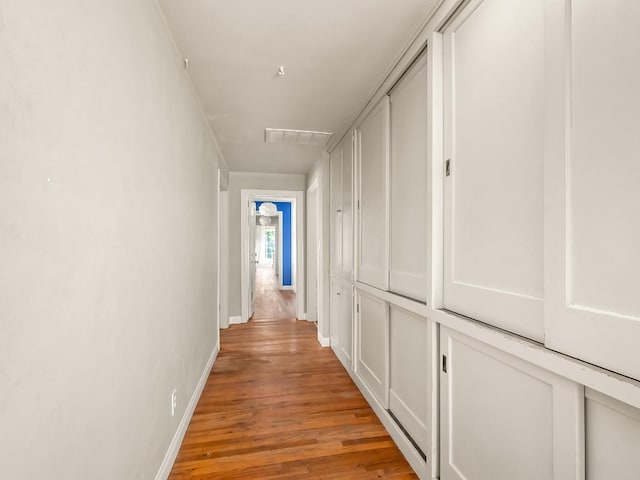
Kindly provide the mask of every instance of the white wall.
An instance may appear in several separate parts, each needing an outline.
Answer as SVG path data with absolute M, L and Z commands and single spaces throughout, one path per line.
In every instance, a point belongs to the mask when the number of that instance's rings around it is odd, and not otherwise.
M 232 317 L 241 315 L 241 248 L 240 205 L 242 189 L 275 190 L 305 191 L 305 175 L 300 175 L 230 172 L 229 177 L 229 283 L 229 315 Z M 299 296 L 305 293 L 298 291 Z
M 199 379 L 216 345 L 216 171 L 220 160 L 185 71 L 155 0 L 22 1 L 0 3 L 0 234 L 0 460 L 3 478 L 126 479 L 154 478 Z M 177 414 L 170 416 L 170 393 L 177 387 Z
M 322 228 L 320 234 L 322 238 L 322 263 L 321 267 L 322 273 L 322 310 L 323 320 L 318 323 L 321 329 L 320 335 L 325 338 L 330 338 L 330 278 L 329 274 L 330 258 L 330 206 L 329 202 L 330 194 L 330 169 L 329 154 L 324 151 L 322 156 L 313 166 L 307 175 L 306 184 L 307 188 L 318 178 L 318 190 L 320 206 L 322 213 Z

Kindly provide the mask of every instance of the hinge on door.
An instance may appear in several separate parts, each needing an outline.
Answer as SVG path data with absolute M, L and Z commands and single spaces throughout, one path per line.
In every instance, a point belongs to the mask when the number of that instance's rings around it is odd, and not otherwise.
M 359 304 L 356 305 L 357 309 L 357 313 L 359 313 Z
M 357 204 L 357 208 L 359 211 L 360 207 L 360 202 L 358 199 Z
M 442 371 L 445 373 L 447 373 L 447 359 L 446 355 L 442 355 Z
M 445 174 L 446 176 L 450 176 L 450 159 L 448 159 L 446 160 L 445 169 Z

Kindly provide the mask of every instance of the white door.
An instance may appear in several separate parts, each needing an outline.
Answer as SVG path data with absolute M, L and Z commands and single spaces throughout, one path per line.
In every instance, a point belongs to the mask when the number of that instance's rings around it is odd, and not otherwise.
M 341 265 L 339 274 L 346 279 L 353 280 L 353 214 L 353 174 L 354 140 L 353 135 L 346 135 L 341 144 L 342 157 L 341 168 L 341 239 Z
M 541 342 L 544 338 L 543 299 L 543 199 L 545 45 L 545 0 L 471 0 L 446 29 L 443 35 L 445 143 L 444 229 L 444 305 L 447 309 Z
M 318 321 L 317 309 L 318 289 L 318 256 L 317 207 L 318 193 L 316 184 L 307 191 L 307 214 L 306 212 L 307 235 L 307 321 Z
M 577 480 L 584 474 L 584 389 L 576 384 L 457 332 L 441 327 L 440 347 L 442 356 L 440 379 L 440 421 L 441 455 L 440 472 L 442 480 Z
M 638 91 L 640 79 L 640 2 L 617 0 L 606 1 L 581 0 L 573 2 L 570 11 L 559 7 L 554 61 L 549 67 L 557 75 L 548 103 L 556 107 L 550 116 L 549 137 L 554 141 L 549 148 L 545 176 L 548 204 L 546 230 L 546 345 L 553 349 L 640 380 L 640 293 L 638 276 L 640 269 L 640 98 Z M 570 65 L 570 77 L 564 75 Z
M 248 220 L 249 226 L 248 230 L 249 234 L 248 243 L 249 253 L 248 257 L 249 261 L 249 303 L 248 318 L 251 318 L 255 309 L 255 295 L 256 287 L 255 289 L 256 277 L 256 266 L 258 262 L 258 258 L 256 240 L 257 225 L 256 224 L 256 203 L 250 200 L 249 209 L 249 213 Z
M 388 199 L 389 165 L 389 99 L 386 95 L 371 112 L 358 128 L 358 149 L 359 159 L 358 163 L 359 179 L 359 237 L 357 280 L 386 291 L 389 285 L 389 222 Z
M 340 275 L 342 266 L 342 152 L 342 144 L 339 144 L 330 155 L 330 198 L 331 220 L 330 232 L 331 242 L 330 247 L 331 269 L 331 273 L 335 275 Z
M 386 410 L 389 406 L 389 389 L 388 385 L 389 371 L 389 310 L 387 302 L 369 294 L 359 291 L 358 296 L 359 311 L 357 333 L 358 354 L 356 368 L 356 372 Z
M 427 71 L 426 54 L 423 54 L 401 80 L 391 93 L 390 98 L 391 133 L 390 180 L 390 256 L 389 290 L 422 301 L 426 301 L 428 289 L 427 272 L 427 200 L 429 193 L 429 181 L 427 173 Z
M 433 353 L 431 348 L 432 342 L 430 336 L 429 320 L 401 308 L 390 305 L 390 388 L 389 409 L 425 455 L 430 453 L 429 443 L 430 433 L 429 409 L 431 372 Z M 427 458 L 428 463 L 433 459 Z

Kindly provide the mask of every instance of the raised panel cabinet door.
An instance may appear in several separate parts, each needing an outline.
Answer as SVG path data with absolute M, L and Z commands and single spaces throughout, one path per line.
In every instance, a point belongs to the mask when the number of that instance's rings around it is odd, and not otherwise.
M 427 204 L 429 185 L 427 170 L 427 73 L 426 54 L 423 54 L 399 82 L 390 95 L 391 135 L 390 178 L 390 257 L 389 290 L 422 301 L 426 301 L 428 288 L 427 279 Z
M 339 327 L 340 336 L 339 351 L 339 357 L 344 365 L 349 371 L 353 370 L 353 360 L 352 356 L 353 348 L 353 290 L 351 284 L 343 282 L 341 284 L 340 324 Z
M 330 160 L 330 208 L 331 215 L 330 246 L 331 272 L 336 275 L 340 272 L 342 265 L 342 167 L 342 150 L 340 145 L 331 153 Z
M 640 418 L 640 410 L 588 389 L 585 393 L 586 399 L 585 409 L 586 465 L 586 480 L 637 480 L 640 474 Z
M 359 176 L 359 204 L 358 267 L 357 272 L 359 281 L 383 290 L 388 290 L 389 282 L 389 222 L 388 199 L 389 163 L 389 100 L 386 95 L 376 106 L 358 128 Z
M 358 328 L 358 355 L 356 369 L 356 373 L 385 409 L 388 409 L 389 402 L 388 397 L 389 336 L 388 313 L 388 304 L 383 300 L 359 291 L 358 296 L 359 309 Z
M 331 277 L 330 282 L 330 289 L 331 293 L 330 302 L 330 310 L 331 314 L 330 323 L 330 329 L 331 347 L 335 354 L 339 357 L 340 345 L 340 336 L 342 305 L 341 292 L 341 282 L 337 278 Z
M 353 228 L 353 176 L 354 140 L 353 135 L 347 135 L 342 142 L 342 184 L 341 199 L 342 211 L 341 266 L 342 276 L 350 280 L 353 279 Z
M 444 305 L 447 309 L 541 342 L 544 338 L 543 299 L 543 173 L 544 151 L 545 0 L 471 0 L 443 32 L 444 148 L 445 171 L 444 194 Z
M 581 386 L 494 348 L 441 326 L 440 421 L 440 472 L 442 480 L 582 480 L 584 472 L 584 437 L 583 432 L 584 390 Z
M 558 28 L 557 57 L 552 65 L 558 79 L 555 94 L 556 111 L 551 115 L 550 134 L 555 141 L 549 150 L 545 180 L 549 200 L 546 217 L 547 289 L 545 296 L 546 345 L 550 348 L 633 378 L 640 381 L 640 293 L 638 277 L 640 270 L 640 98 L 638 91 L 640 75 L 640 2 L 616 0 L 605 2 L 582 0 L 571 2 L 571 11 L 563 9 Z
M 390 305 L 390 388 L 389 409 L 405 430 L 425 455 L 430 451 L 429 446 L 430 427 L 429 416 L 429 408 L 430 390 L 429 386 L 432 352 L 430 346 L 429 327 L 427 318 L 422 317 L 401 308 Z

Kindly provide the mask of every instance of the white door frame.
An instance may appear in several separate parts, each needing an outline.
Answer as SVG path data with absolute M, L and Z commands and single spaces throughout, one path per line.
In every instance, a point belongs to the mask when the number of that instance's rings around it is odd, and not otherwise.
M 280 289 L 284 289 L 283 280 L 283 241 L 282 236 L 283 238 L 283 213 L 280 211 L 277 212 L 278 220 L 278 225 L 276 242 L 277 242 L 277 268 L 278 285 Z M 286 288 L 292 288 L 291 286 Z
M 217 337 L 218 347 L 220 344 L 220 338 L 219 329 L 229 327 L 228 308 L 228 255 L 222 256 L 222 246 L 223 240 L 226 248 L 228 241 L 228 180 L 224 177 L 220 168 L 218 168 L 217 173 L 217 278 L 217 316 L 218 320 L 217 325 Z
M 292 206 L 292 233 L 295 243 L 295 248 L 292 248 L 292 263 L 296 262 L 292 272 L 292 283 L 293 289 L 296 293 L 296 318 L 301 319 L 306 319 L 305 306 L 305 284 L 304 280 L 305 270 L 304 245 L 304 191 L 241 189 L 241 207 L 240 211 L 241 239 L 241 323 L 247 323 L 249 316 L 249 297 L 248 293 L 249 287 L 249 270 L 248 219 L 249 211 L 248 206 L 250 201 L 290 202 Z M 282 271 L 280 275 L 282 279 Z
M 322 334 L 325 322 L 324 315 L 323 295 L 324 287 L 323 254 L 322 213 L 322 189 L 318 187 L 320 183 L 317 177 L 310 185 L 307 190 L 307 195 L 311 192 L 315 190 L 316 194 L 316 209 L 315 213 L 316 231 L 316 268 L 317 282 L 316 301 L 317 311 L 318 333 L 318 340 L 323 347 L 330 347 L 330 331 L 328 337 L 324 337 Z

